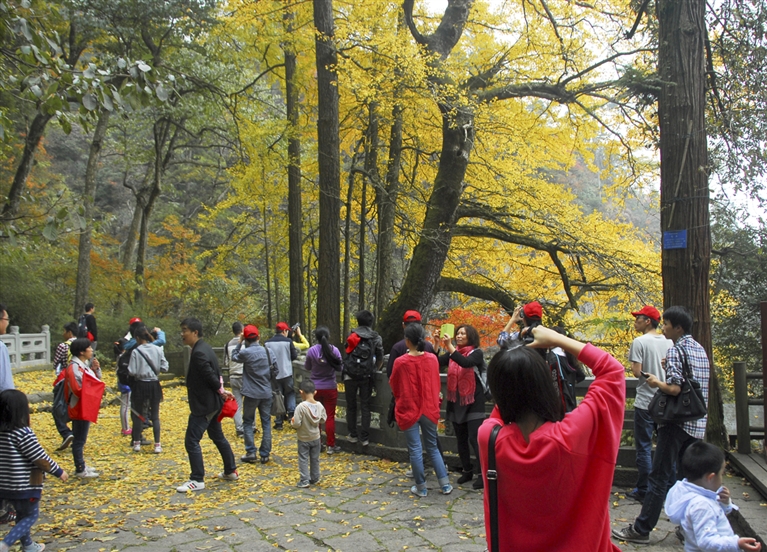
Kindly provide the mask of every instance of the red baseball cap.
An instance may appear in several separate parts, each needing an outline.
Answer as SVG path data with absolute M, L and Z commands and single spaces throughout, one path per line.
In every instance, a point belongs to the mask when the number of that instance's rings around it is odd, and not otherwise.
M 636 312 L 631 312 L 631 316 L 645 316 L 659 323 L 661 317 L 660 313 L 656 308 L 652 306 L 647 305 L 643 307 L 643 308 Z
M 279 322 L 276 326 L 276 331 L 279 332 L 288 331 L 290 328 L 287 323 L 283 322 Z
M 533 318 L 542 319 L 542 308 L 539 302 L 534 301 L 527 304 L 523 307 L 523 311 L 524 315 L 528 318 Z
M 140 318 L 136 317 L 132 318 L 131 318 L 129 322 L 129 325 L 131 325 L 135 323 L 143 321 Z
M 412 322 L 421 322 L 421 315 L 418 311 L 414 310 L 409 310 L 404 313 L 403 318 L 403 322 L 409 323 Z
M 259 329 L 254 325 L 246 325 L 243 330 L 243 334 L 246 339 L 258 339 L 259 335 Z
M 348 337 L 346 341 L 346 350 L 345 348 L 347 354 L 351 353 L 356 347 L 361 340 L 361 338 L 356 332 L 352 332 Z

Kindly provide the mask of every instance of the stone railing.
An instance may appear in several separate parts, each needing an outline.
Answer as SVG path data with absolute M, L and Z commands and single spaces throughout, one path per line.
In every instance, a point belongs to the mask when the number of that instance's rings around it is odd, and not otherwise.
M 0 335 L 0 339 L 4 342 L 8 350 L 12 369 L 14 373 L 32 368 L 50 366 L 51 362 L 51 342 L 49 326 L 43 325 L 41 333 L 29 334 L 20 334 L 18 326 L 11 326 L 8 334 Z

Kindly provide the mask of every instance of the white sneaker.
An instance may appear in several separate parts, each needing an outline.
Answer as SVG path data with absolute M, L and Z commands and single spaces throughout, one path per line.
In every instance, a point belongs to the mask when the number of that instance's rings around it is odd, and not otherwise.
M 133 452 L 140 452 L 141 450 L 141 445 L 140 441 L 134 441 L 133 444 L 132 448 Z
M 99 477 L 100 474 L 90 467 L 86 466 L 83 471 L 79 472 L 75 472 L 75 476 L 83 478 L 94 478 Z
M 237 470 L 236 470 L 232 472 L 228 474 L 227 474 L 223 472 L 219 473 L 217 477 L 221 479 L 233 481 L 235 481 L 239 478 Z
M 154 452 L 155 454 L 159 454 L 162 452 L 162 448 L 160 444 L 158 443 L 156 443 L 154 447 Z
M 176 488 L 177 492 L 183 492 L 197 491 L 201 490 L 205 488 L 204 482 L 199 482 L 191 480 Z

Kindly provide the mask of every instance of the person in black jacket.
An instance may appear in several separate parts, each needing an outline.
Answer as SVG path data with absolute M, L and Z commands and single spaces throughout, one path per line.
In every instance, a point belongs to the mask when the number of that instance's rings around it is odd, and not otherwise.
M 472 480 L 475 472 L 471 457 L 470 444 L 474 451 L 480 476 L 473 483 L 473 489 L 483 489 L 483 480 L 479 466 L 478 430 L 485 418 L 485 401 L 483 389 L 477 375 L 478 372 L 484 370 L 483 352 L 480 348 L 480 338 L 476 329 L 469 325 L 459 325 L 455 332 L 455 346 L 448 335 L 439 336 L 438 329 L 434 336 L 441 338 L 441 346 L 447 353 L 439 356 L 440 367 L 448 366 L 448 378 L 446 412 L 446 419 L 452 423 L 454 429 L 463 472 L 457 481 L 459 485 Z
M 185 438 L 185 447 L 189 457 L 191 471 L 190 480 L 177 488 L 178 492 L 196 491 L 204 489 L 204 466 L 202 452 L 199 444 L 205 431 L 220 452 L 224 465 L 224 471 L 217 476 L 226 480 L 238 480 L 234 455 L 218 420 L 218 416 L 222 408 L 225 397 L 232 394 L 223 389 L 223 380 L 216 355 L 211 346 L 202 339 L 203 332 L 201 322 L 195 318 L 187 318 L 181 322 L 181 336 L 184 343 L 192 348 L 186 383 L 190 413 Z

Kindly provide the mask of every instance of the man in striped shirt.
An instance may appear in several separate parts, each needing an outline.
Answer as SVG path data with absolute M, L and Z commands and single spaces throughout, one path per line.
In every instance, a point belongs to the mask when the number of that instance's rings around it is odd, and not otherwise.
M 676 463 L 678 480 L 686 476 L 681 471 L 681 458 L 688 446 L 704 438 L 707 416 L 700 419 L 679 424 L 664 424 L 657 427 L 658 438 L 646 495 L 641 512 L 632 525 L 611 531 L 614 537 L 621 540 L 643 544 L 649 544 L 649 535 L 657 523 L 664 503 L 669 481 Z M 707 406 L 709 393 L 709 362 L 705 349 L 690 336 L 693 321 L 692 316 L 684 307 L 674 306 L 665 310 L 663 314 L 663 332 L 665 337 L 674 341 L 674 346 L 668 350 L 665 364 L 666 376 L 665 383 L 652 374 L 647 377 L 647 385 L 670 395 L 679 395 L 683 381 L 684 362 L 686 363 L 694 378 L 699 382 L 703 397 Z

